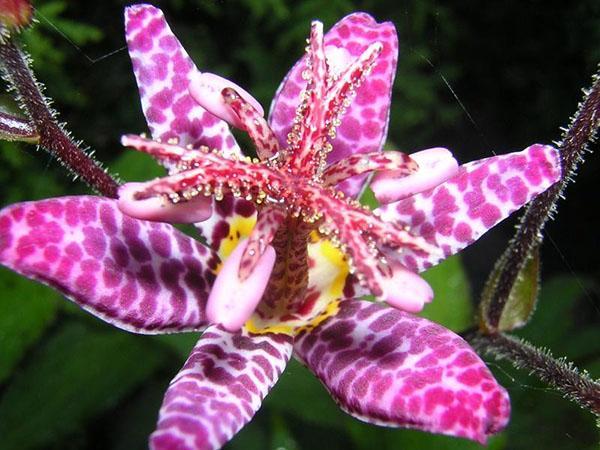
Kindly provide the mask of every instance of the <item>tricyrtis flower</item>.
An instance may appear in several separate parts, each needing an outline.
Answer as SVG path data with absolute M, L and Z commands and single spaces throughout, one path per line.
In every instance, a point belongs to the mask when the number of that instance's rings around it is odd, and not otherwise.
M 416 428 L 482 441 L 505 426 L 509 412 L 508 396 L 473 351 L 458 335 L 415 315 L 433 295 L 418 273 L 471 243 L 492 226 L 556 181 L 560 173 L 555 149 L 535 144 L 522 152 L 478 161 L 459 167 L 448 150 L 436 148 L 409 155 L 380 151 L 387 129 L 391 87 L 396 65 L 397 39 L 391 23 L 378 24 L 364 12 L 346 17 L 323 36 L 321 23 L 313 22 L 306 56 L 292 68 L 276 95 L 267 121 L 258 102 L 235 84 L 212 74 L 198 72 L 156 8 L 142 4 L 126 9 L 127 41 L 152 139 L 127 134 L 122 143 L 153 155 L 169 172 L 165 178 L 123 186 L 119 202 L 96 197 L 71 197 L 14 205 L 0 214 L 0 262 L 14 270 L 55 287 L 88 311 L 119 327 L 141 333 L 204 331 L 201 339 L 167 391 L 151 446 L 155 448 L 214 449 L 226 442 L 251 418 L 293 354 L 315 373 L 343 409 L 361 420 L 383 425 Z M 372 212 L 355 201 L 371 172 L 376 172 L 371 187 L 384 207 Z M 208 247 L 157 221 L 197 222 Z M 255 157 L 243 156 L 226 123 L 247 131 L 254 145 Z M 366 293 L 374 294 L 379 303 L 359 299 Z

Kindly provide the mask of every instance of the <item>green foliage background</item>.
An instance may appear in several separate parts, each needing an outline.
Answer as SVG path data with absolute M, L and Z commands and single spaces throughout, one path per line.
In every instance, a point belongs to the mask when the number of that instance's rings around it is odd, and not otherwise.
M 600 58 L 600 5 L 595 1 L 564 2 L 530 1 L 481 2 L 308 0 L 302 1 L 266 0 L 172 0 L 152 3 L 163 8 L 172 27 L 200 68 L 234 79 L 267 106 L 281 78 L 301 54 L 311 18 L 321 18 L 327 27 L 352 10 L 367 10 L 379 20 L 392 20 L 398 29 L 401 47 L 389 136 L 391 146 L 409 152 L 433 146 L 447 146 L 462 162 L 523 148 L 533 142 L 549 142 L 559 138 L 559 126 L 566 124 Z M 120 332 L 85 314 L 50 290 L 0 269 L 0 449 L 143 449 L 154 424 L 164 390 L 183 362 L 198 335 L 147 337 Z M 125 180 L 140 180 L 159 175 L 161 170 L 148 158 L 119 148 L 121 133 L 146 131 L 123 37 L 122 12 L 125 1 L 71 2 L 60 0 L 35 1 L 39 23 L 21 36 L 33 58 L 35 70 L 73 134 L 96 150 L 96 156 Z M 599 171 L 598 158 L 591 157 L 548 231 L 554 242 L 543 249 L 544 286 L 536 316 L 520 335 L 569 358 L 596 377 L 600 376 L 600 304 L 598 300 L 599 248 L 597 207 L 596 186 L 592 178 Z M 383 429 L 358 422 L 339 411 L 313 376 L 298 364 L 292 363 L 253 421 L 226 447 L 232 449 L 477 449 L 479 444 L 407 430 Z M 491 367 L 512 396 L 514 413 L 509 429 L 489 443 L 492 449 L 595 449 L 599 438 L 593 418 L 522 372 L 492 362 Z M 473 325 L 474 303 L 487 273 L 512 232 L 511 222 L 483 238 L 477 246 L 425 274 L 436 290 L 436 301 L 425 310 L 425 315 L 459 332 Z M 67 178 L 53 158 L 31 147 L 0 142 L 0 204 L 86 191 L 86 187 Z M 8 94 L 1 103 L 12 107 Z

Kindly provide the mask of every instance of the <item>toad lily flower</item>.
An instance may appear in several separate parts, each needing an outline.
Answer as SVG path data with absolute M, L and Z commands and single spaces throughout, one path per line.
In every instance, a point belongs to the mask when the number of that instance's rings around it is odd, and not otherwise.
M 323 36 L 321 23 L 313 23 L 306 55 L 291 70 L 276 95 L 267 121 L 259 104 L 238 86 L 213 74 L 199 73 L 166 23 L 160 10 L 145 4 L 126 9 L 127 42 L 152 139 L 128 134 L 122 143 L 153 156 L 170 171 L 165 178 L 122 186 L 119 201 L 95 197 L 70 197 L 13 205 L 0 214 L 0 262 L 20 273 L 53 286 L 88 311 L 118 327 L 140 333 L 204 331 L 187 362 L 169 386 L 150 442 L 153 449 L 217 449 L 230 439 L 252 416 L 293 355 L 314 372 L 343 410 L 364 421 L 387 426 L 408 427 L 483 441 L 506 425 L 509 413 L 508 396 L 467 343 L 449 330 L 414 315 L 433 296 L 430 288 L 417 274 L 476 240 L 481 234 L 555 182 L 561 176 L 556 149 L 535 144 L 522 152 L 485 159 L 459 167 L 447 149 L 431 149 L 409 156 L 396 152 L 380 152 L 386 133 L 397 50 L 396 29 L 361 12 L 346 17 Z M 370 172 L 377 172 L 371 186 L 384 206 L 371 212 L 355 200 Z M 246 131 L 254 143 L 257 159 L 243 156 L 226 123 Z M 166 222 L 197 222 L 209 246 L 183 235 Z M 359 299 L 370 292 L 382 303 Z

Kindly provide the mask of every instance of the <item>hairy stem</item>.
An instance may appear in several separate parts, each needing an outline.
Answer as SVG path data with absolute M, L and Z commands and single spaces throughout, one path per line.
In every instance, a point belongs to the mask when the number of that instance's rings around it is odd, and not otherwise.
M 555 210 L 557 203 L 569 181 L 573 179 L 578 164 L 583 161 L 583 154 L 588 151 L 587 144 L 595 139 L 596 134 L 600 121 L 600 71 L 593 76 L 591 90 L 584 90 L 584 98 L 571 122 L 569 127 L 564 133 L 561 140 L 558 144 L 560 152 L 562 175 L 561 180 L 549 189 L 538 196 L 531 202 L 521 220 L 518 228 L 508 247 L 498 261 L 487 282 L 495 286 L 487 286 L 484 290 L 493 294 L 482 302 L 482 318 L 487 332 L 496 332 L 503 312 L 511 291 L 530 255 L 533 248 L 541 242 L 541 232 L 545 224 Z
M 562 359 L 554 359 L 549 351 L 537 348 L 522 340 L 503 334 L 485 335 L 475 332 L 465 337 L 479 351 L 488 353 L 498 359 L 505 359 L 509 361 L 517 368 L 522 368 L 526 369 L 579 405 L 588 409 L 600 418 L 600 384 L 590 378 L 584 373 L 579 372 L 572 364 Z
M 20 105 L 28 113 L 29 117 L 39 136 L 39 144 L 46 149 L 71 171 L 75 175 L 81 177 L 92 189 L 105 196 L 115 198 L 117 194 L 118 184 L 104 168 L 74 142 L 56 120 L 56 113 L 48 106 L 49 100 L 45 98 L 29 67 L 27 58 L 15 44 L 12 40 L 8 39 L 0 44 L 0 64 L 7 80 L 13 87 Z

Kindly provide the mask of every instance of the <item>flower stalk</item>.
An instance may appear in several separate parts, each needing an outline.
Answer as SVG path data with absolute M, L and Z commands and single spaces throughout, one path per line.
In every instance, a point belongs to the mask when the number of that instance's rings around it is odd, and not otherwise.
M 566 397 L 600 417 L 600 384 L 589 377 L 585 372 L 581 372 L 569 362 L 563 358 L 555 359 L 549 350 L 537 348 L 526 341 L 501 333 L 490 335 L 483 335 L 476 332 L 466 338 L 476 350 L 492 355 L 498 360 L 504 359 L 510 361 L 515 367 L 525 369 L 560 392 Z
M 44 96 L 40 86 L 29 67 L 28 59 L 13 41 L 7 38 L 4 42 L 0 42 L 0 65 L 3 70 L 3 75 L 12 87 L 21 106 L 29 116 L 32 125 L 39 137 L 39 144 L 60 161 L 76 178 L 80 178 L 95 191 L 107 197 L 117 198 L 118 183 L 106 170 L 77 144 L 56 120 L 56 114 L 49 106 L 49 99 Z
M 594 141 L 600 122 L 600 70 L 593 76 L 591 89 L 584 91 L 584 97 L 568 128 L 558 143 L 562 173 L 561 180 L 546 191 L 535 198 L 529 205 L 521 219 L 516 232 L 506 250 L 497 262 L 483 291 L 490 293 L 489 297 L 483 298 L 481 303 L 482 333 L 493 334 L 499 331 L 498 327 L 510 295 L 534 249 L 541 243 L 543 227 L 552 216 L 568 182 L 572 180 L 579 164 L 583 159 L 584 154 L 589 151 L 587 144 Z

